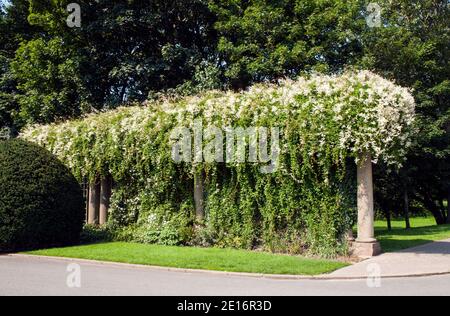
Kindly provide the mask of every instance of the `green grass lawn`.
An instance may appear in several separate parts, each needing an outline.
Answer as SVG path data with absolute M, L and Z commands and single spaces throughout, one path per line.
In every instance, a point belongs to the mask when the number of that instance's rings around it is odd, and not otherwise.
M 166 267 L 252 273 L 272 274 L 315 275 L 328 273 L 347 266 L 347 263 L 325 260 L 320 260 L 294 256 L 280 255 L 258 252 L 228 249 L 181 247 L 175 247 L 114 242 L 112 243 L 102 243 L 82 246 L 34 251 L 26 254 L 71 258 L 85 259 Z M 404 220 L 392 220 L 393 231 L 388 231 L 386 221 L 377 221 L 375 227 L 377 237 L 381 244 L 384 251 L 389 252 L 396 251 L 424 244 L 434 241 L 450 238 L 450 225 L 437 226 L 433 218 L 411 218 L 412 230 L 405 230 Z
M 437 226 L 433 217 L 420 217 L 418 218 L 411 218 L 411 224 L 412 228 L 410 230 L 406 230 L 404 220 L 393 220 L 392 223 L 393 230 L 388 232 L 386 221 L 377 221 L 375 225 L 376 235 L 381 244 L 382 248 L 384 252 L 391 252 L 405 249 L 436 241 L 450 238 L 450 225 Z
M 248 251 L 227 249 L 205 248 L 175 247 L 114 242 L 73 247 L 44 250 L 30 252 L 26 254 L 60 257 L 86 259 L 114 262 L 168 267 L 235 272 L 243 272 L 269 274 L 316 275 L 328 273 L 348 265 L 344 263 L 333 261 L 310 259 L 294 256 L 279 255 Z

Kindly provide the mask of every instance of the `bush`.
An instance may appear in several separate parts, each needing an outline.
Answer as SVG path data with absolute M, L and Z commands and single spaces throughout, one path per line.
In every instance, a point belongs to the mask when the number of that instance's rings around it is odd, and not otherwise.
M 112 232 L 111 232 L 109 227 L 100 227 L 93 225 L 85 225 L 81 234 L 81 236 L 80 240 L 81 244 L 91 244 L 103 242 L 109 242 L 114 240 L 114 237 Z
M 0 252 L 34 249 L 42 247 L 61 246 L 75 244 L 79 241 L 84 219 L 84 205 L 82 191 L 77 181 L 66 167 L 56 158 L 44 149 L 30 143 L 20 140 L 0 141 Z

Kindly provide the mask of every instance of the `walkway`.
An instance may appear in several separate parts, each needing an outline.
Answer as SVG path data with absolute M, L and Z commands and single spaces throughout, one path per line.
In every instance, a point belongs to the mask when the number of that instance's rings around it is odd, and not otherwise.
M 364 278 L 380 272 L 383 277 L 416 276 L 433 275 L 450 273 L 450 239 L 432 243 L 398 252 L 384 254 L 332 273 L 330 277 L 347 278 Z

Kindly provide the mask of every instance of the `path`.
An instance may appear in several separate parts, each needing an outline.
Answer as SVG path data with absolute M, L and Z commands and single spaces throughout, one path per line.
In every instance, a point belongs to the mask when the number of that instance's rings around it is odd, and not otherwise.
M 331 274 L 330 276 L 335 277 L 351 278 L 366 277 L 372 274 L 378 270 L 383 277 L 416 276 L 435 274 L 450 274 L 450 239 L 442 241 L 435 242 L 402 251 L 383 254 L 379 256 L 349 267 L 342 269 Z

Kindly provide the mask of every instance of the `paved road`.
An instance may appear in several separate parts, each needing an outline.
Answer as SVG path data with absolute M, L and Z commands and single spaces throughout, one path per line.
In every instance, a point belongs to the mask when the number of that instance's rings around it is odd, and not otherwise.
M 148 295 L 205 296 L 213 295 L 222 296 L 266 296 L 315 295 L 400 295 L 450 295 L 450 276 L 445 276 L 407 279 L 382 279 L 380 288 L 373 288 L 369 287 L 366 280 L 354 281 L 339 281 L 305 280 L 299 281 L 241 277 L 211 274 L 174 272 L 170 271 L 99 264 L 73 261 L 81 266 L 81 288 L 70 288 L 67 284 L 68 277 L 71 285 L 76 285 L 76 278 L 70 278 L 72 272 L 67 272 L 68 265 L 72 262 L 60 260 L 35 258 L 0 256 L 0 295 L 41 295 L 72 296 L 76 295 L 85 296 L 108 295 Z M 376 285 L 376 282 L 370 283 Z

